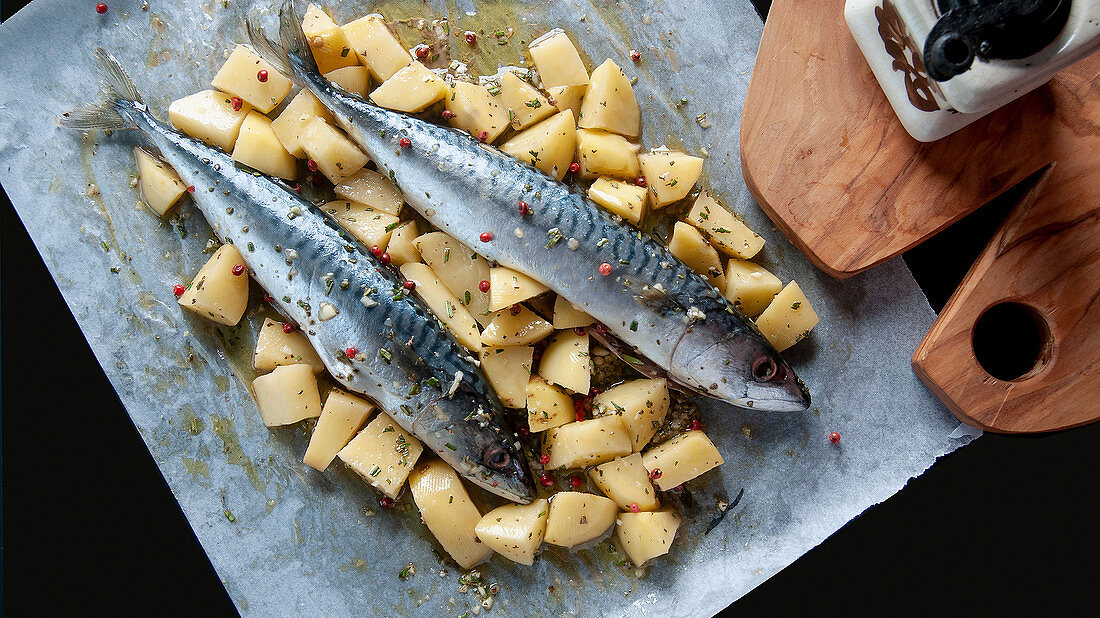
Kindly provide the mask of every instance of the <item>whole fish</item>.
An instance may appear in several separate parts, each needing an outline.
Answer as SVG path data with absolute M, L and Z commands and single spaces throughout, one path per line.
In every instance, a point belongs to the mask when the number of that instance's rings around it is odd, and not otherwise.
M 271 64 L 315 94 L 347 132 L 402 189 L 406 201 L 428 221 L 488 259 L 526 273 L 606 325 L 614 335 L 662 369 L 673 380 L 697 392 L 744 407 L 773 411 L 799 411 L 809 407 L 809 393 L 795 374 L 754 325 L 705 280 L 672 255 L 662 244 L 619 222 L 583 196 L 531 166 L 479 142 L 463 133 L 378 107 L 329 83 L 318 71 L 291 0 L 284 0 L 280 12 L 279 43 L 271 42 L 250 19 L 248 29 L 253 48 Z M 609 264 L 611 272 L 604 276 L 599 267 Z M 530 206 L 522 211 L 517 206 L 522 199 Z
M 461 474 L 486 490 L 517 502 L 529 503 L 534 497 L 533 481 L 513 434 L 508 431 L 501 404 L 480 369 L 416 296 L 404 292 L 401 274 L 379 262 L 353 240 L 348 239 L 312 205 L 281 182 L 235 165 L 228 154 L 172 129 L 152 115 L 117 61 L 101 47 L 93 53 L 100 70 L 101 97 L 98 103 L 61 115 L 60 125 L 80 130 L 135 129 L 143 131 L 193 191 L 194 200 L 217 235 L 225 242 L 237 245 L 252 275 L 273 298 L 272 303 L 282 313 L 298 323 L 335 379 L 350 390 L 367 396 Z M 344 351 L 352 345 L 366 353 L 350 360 Z

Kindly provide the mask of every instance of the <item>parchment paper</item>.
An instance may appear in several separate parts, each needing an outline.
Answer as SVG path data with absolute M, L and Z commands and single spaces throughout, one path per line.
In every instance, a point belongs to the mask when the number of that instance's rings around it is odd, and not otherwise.
M 64 0 L 37 0 L 0 27 L 0 178 L 87 338 L 238 607 L 243 613 L 335 615 L 459 615 L 478 600 L 458 592 L 455 569 L 442 569 L 408 496 L 392 511 L 377 510 L 376 495 L 339 465 L 322 475 L 300 463 L 308 438 L 301 429 L 267 431 L 243 382 L 247 361 L 223 350 L 248 348 L 256 318 L 237 329 L 219 329 L 180 312 L 170 285 L 188 280 L 203 262 L 210 231 L 192 206 L 183 207 L 188 238 L 139 205 L 131 148 L 141 137 L 127 132 L 86 137 L 55 127 L 54 115 L 95 97 L 89 51 L 102 44 L 119 57 L 151 105 L 164 118 L 169 101 L 206 87 L 229 48 L 242 40 L 243 14 L 272 9 L 261 2 L 151 2 L 147 13 L 135 1 L 113 0 L 106 16 Z M 805 414 L 766 414 L 704 404 L 704 419 L 727 464 L 688 487 L 695 502 L 669 556 L 658 560 L 642 580 L 604 547 L 570 556 L 562 550 L 546 551 L 531 569 L 495 557 L 482 571 L 503 588 L 491 612 L 502 615 L 701 615 L 716 612 L 799 557 L 857 514 L 890 496 L 941 456 L 972 439 L 943 407 L 924 389 L 909 367 L 909 355 L 935 316 L 900 259 L 839 283 L 812 268 L 755 206 L 741 179 L 738 157 L 738 123 L 762 25 L 748 1 L 567 2 L 483 3 L 411 1 L 386 5 L 402 15 L 449 15 L 458 34 L 475 23 L 485 28 L 479 45 L 493 45 L 493 31 L 512 25 L 522 40 L 556 25 L 566 29 L 594 61 L 610 57 L 639 79 L 636 88 L 645 124 L 644 145 L 681 145 L 691 152 L 707 151 L 706 183 L 767 238 L 764 262 L 785 280 L 797 279 L 823 320 L 811 337 L 788 354 L 814 394 L 814 408 Z M 714 512 L 714 494 L 733 496 L 744 486 L 745 499 L 713 533 L 701 535 Z M 350 0 L 333 9 L 341 23 L 383 6 Z M 417 564 L 417 575 L 402 583 L 396 573 L 408 563 Z M 694 118 L 705 111 L 712 126 L 703 130 Z M 634 47 L 644 54 L 637 66 L 627 56 Z M 834 429 L 843 435 L 836 447 L 826 437 Z

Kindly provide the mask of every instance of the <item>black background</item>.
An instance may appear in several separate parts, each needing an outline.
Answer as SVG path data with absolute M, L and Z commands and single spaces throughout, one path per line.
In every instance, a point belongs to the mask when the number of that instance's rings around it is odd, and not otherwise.
M 3 467 L 3 608 L 12 614 L 132 612 L 231 615 L 236 612 L 149 454 L 101 370 L 5 195 L 0 214 L 2 303 Z M 978 612 L 982 614 L 1064 613 L 1083 608 L 1096 612 L 1100 513 L 1100 425 L 1029 438 L 989 435 L 940 461 L 895 496 L 854 520 L 818 547 L 738 601 L 726 613 L 786 613 L 816 611 L 907 614 Z M 940 308 L 1013 203 L 1010 195 L 991 204 L 904 257 L 936 310 Z M 23 2 L 4 2 L 2 12 L 5 19 Z M 92 11 L 93 1 L 73 1 L 73 9 Z M 1002 341 L 1010 347 L 1014 333 L 1006 332 Z

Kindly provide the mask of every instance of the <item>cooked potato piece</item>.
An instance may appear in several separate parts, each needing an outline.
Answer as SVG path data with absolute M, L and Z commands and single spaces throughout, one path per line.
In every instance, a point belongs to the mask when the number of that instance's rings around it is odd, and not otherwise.
M 631 436 L 634 451 L 638 452 L 649 442 L 663 422 L 668 411 L 670 400 L 666 380 L 662 378 L 634 380 L 620 384 L 602 392 L 594 398 L 593 405 L 595 415 L 610 414 L 618 414 Z
M 655 150 L 638 156 L 639 163 L 652 197 L 652 203 L 655 208 L 661 208 L 688 195 L 702 173 L 703 159 L 675 151 L 663 150 Z
M 558 86 L 580 86 L 589 84 L 589 74 L 576 48 L 563 30 L 555 28 L 532 42 L 529 46 L 529 51 L 538 71 L 544 88 L 548 89 Z
M 331 114 L 312 93 L 304 89 L 297 94 L 272 123 L 271 127 L 286 150 L 293 156 L 297 158 L 305 158 L 305 153 L 299 142 L 298 137 L 304 133 L 306 123 L 315 116 L 329 123 L 334 121 Z
M 590 199 L 610 212 L 621 217 L 626 221 L 638 226 L 644 216 L 648 192 L 645 187 L 641 187 L 608 177 L 600 177 L 589 188 L 588 195 Z
M 579 309 L 563 297 L 557 296 L 554 302 L 553 313 L 553 327 L 557 330 L 581 327 L 586 327 L 597 322 L 594 318 Z
M 234 110 L 231 101 L 232 95 L 212 90 L 205 90 L 174 101 L 169 105 L 169 120 L 174 127 L 192 137 L 199 139 L 228 153 L 232 152 L 241 125 L 251 109 L 251 105 L 243 104 L 240 110 Z
M 350 67 L 359 64 L 358 58 L 354 52 L 343 30 L 318 6 L 311 3 L 308 7 L 302 21 L 302 30 L 308 42 L 319 71 L 323 74 L 345 67 Z
M 642 511 L 653 511 L 659 507 L 657 492 L 650 479 L 649 473 L 643 466 L 641 453 L 631 455 L 602 464 L 590 470 L 589 475 L 596 486 L 624 510 L 632 510 L 632 505 L 636 505 Z
M 383 20 L 378 15 L 370 15 L 344 25 L 342 29 L 363 64 L 370 68 L 372 74 L 380 81 L 387 80 L 400 69 L 412 63 L 413 59 L 408 50 L 387 27 Z
M 270 373 L 255 378 L 252 385 L 259 411 L 266 426 L 271 427 L 289 425 L 305 419 L 317 417 L 321 412 L 321 405 L 315 376 L 311 366 L 304 364 L 279 366 Z
M 177 299 L 180 306 L 193 312 L 200 316 L 221 324 L 234 325 L 239 322 L 246 308 L 248 299 L 248 274 L 234 275 L 233 270 L 236 265 L 244 265 L 245 261 L 235 246 L 231 244 L 224 244 L 217 250 L 200 270 L 182 295 Z
M 724 295 L 749 318 L 756 318 L 768 306 L 783 287 L 781 281 L 774 275 L 762 267 L 752 262 L 736 258 L 730 258 L 726 271 L 727 280 Z
M 637 178 L 641 174 L 638 157 L 639 145 L 628 142 L 623 136 L 598 130 L 578 129 L 576 133 L 576 155 L 581 167 L 580 174 L 581 178 L 590 178 L 603 175 L 627 179 Z
M 575 421 L 576 416 L 572 398 L 561 389 L 547 382 L 539 376 L 531 376 L 526 388 L 526 404 L 528 415 L 528 424 L 531 432 L 536 433 Z
M 369 161 L 368 157 L 340 131 L 318 116 L 314 116 L 305 122 L 302 133 L 298 137 L 298 141 L 308 158 L 316 162 L 318 168 L 334 185 L 341 183 L 344 179 L 358 171 Z
M 723 458 L 708 437 L 702 431 L 696 430 L 684 433 L 658 445 L 643 453 L 642 463 L 651 474 L 657 469 L 661 471 L 660 476 L 654 480 L 656 484 L 662 491 L 673 488 L 695 478 L 724 463 Z
M 276 107 L 290 91 L 292 82 L 260 57 L 248 45 L 238 44 L 213 79 L 211 85 L 216 89 L 237 96 L 261 112 L 266 114 Z M 266 78 L 262 79 L 261 71 L 266 71 Z
M 505 407 L 524 409 L 526 405 L 528 383 L 531 379 L 534 350 L 532 346 L 519 346 L 495 347 L 482 347 L 479 352 L 481 367 Z
M 487 143 L 494 142 L 508 126 L 508 116 L 507 112 L 485 86 L 455 80 L 445 100 L 445 108 L 455 115 L 449 120 L 450 126 L 463 130 Z
M 499 266 L 490 268 L 490 298 L 489 311 L 495 312 L 510 307 L 515 304 L 546 292 L 548 288 L 530 277 L 522 273 L 509 268 Z
M 369 71 L 366 67 L 357 65 L 358 66 L 348 66 L 334 70 L 324 74 L 324 77 L 333 83 L 339 86 L 349 93 L 358 95 L 365 98 L 370 90 L 370 75 Z
M 543 453 L 549 456 L 549 461 L 544 465 L 547 470 L 579 468 L 612 460 L 632 452 L 631 440 L 628 432 L 618 416 L 609 415 L 581 421 L 569 423 L 547 430 L 544 438 Z
M 575 118 L 580 118 L 581 107 L 587 90 L 587 85 L 573 85 L 571 86 L 559 86 L 547 89 L 547 91 L 550 95 L 550 103 L 560 111 L 570 110 Z
M 818 316 L 796 282 L 792 281 L 780 291 L 756 320 L 756 325 L 773 346 L 779 351 L 785 350 L 804 338 L 819 321 Z
M 573 159 L 576 142 L 576 133 L 572 111 L 563 111 L 529 128 L 507 140 L 500 148 L 504 152 L 534 166 L 540 170 L 558 180 L 564 178 Z
M 368 248 L 378 246 L 382 251 L 386 251 L 393 230 L 399 223 L 398 218 L 393 215 L 370 207 L 360 203 L 344 200 L 338 200 L 327 203 L 322 207 L 325 212 L 333 216 L 339 225 Z
M 415 62 L 400 69 L 371 93 L 370 98 L 375 104 L 388 109 L 406 113 L 412 113 L 421 111 L 430 105 L 443 99 L 448 93 L 446 82 L 419 62 Z
M 185 193 L 187 188 L 173 168 L 167 163 L 150 153 L 139 147 L 134 147 L 134 154 L 137 162 L 139 185 L 142 200 L 158 215 L 163 216 L 177 204 Z
M 550 501 L 545 539 L 547 543 L 569 548 L 583 544 L 601 537 L 614 523 L 619 511 L 615 502 L 605 497 L 587 493 L 564 491 L 553 495 Z
M 623 513 L 619 515 L 616 531 L 616 538 L 621 549 L 638 568 L 651 559 L 668 553 L 669 549 L 682 520 L 678 514 L 670 510 L 663 510 L 654 512 Z
M 578 119 L 578 126 L 588 129 L 601 129 L 622 135 L 629 138 L 636 138 L 640 135 L 641 119 L 639 107 L 630 80 L 614 61 L 608 59 L 591 73 L 591 79 Z
M 506 110 L 512 127 L 517 130 L 521 130 L 557 112 L 556 108 L 550 104 L 548 100 L 532 86 L 522 80 L 514 73 L 509 71 L 504 73 L 501 78 L 500 95 L 500 104 Z
M 419 234 L 417 221 L 409 220 L 401 223 L 392 231 L 386 251 L 389 255 L 392 264 L 400 266 L 406 263 L 420 261 L 420 255 L 414 243 Z
M 719 251 L 729 256 L 750 259 L 760 251 L 765 243 L 764 239 L 754 232 L 742 221 L 723 207 L 708 193 L 702 192 L 696 200 L 686 219 L 690 223 L 702 231 Z
M 337 454 L 340 459 L 368 483 L 390 498 L 396 498 L 423 450 L 421 443 L 390 418 L 385 412 L 380 412 L 345 446 Z
M 549 381 L 562 386 L 576 393 L 587 394 L 590 389 L 591 365 L 589 350 L 589 335 L 586 333 L 578 335 L 574 330 L 559 331 L 546 348 L 539 365 L 539 374 Z
M 511 346 L 532 344 L 545 338 L 553 332 L 553 328 L 551 324 L 533 312 L 525 306 L 520 305 L 518 312 L 513 316 L 511 308 L 492 314 L 492 319 L 482 333 L 482 344 L 488 346 Z
M 484 326 L 488 325 L 493 315 L 488 311 L 489 301 L 489 293 L 480 291 L 480 281 L 488 281 L 490 268 L 486 260 L 443 232 L 430 232 L 417 238 L 415 244 L 425 263 L 429 265 L 443 283 L 468 310 L 475 319 Z
M 374 409 L 367 401 L 335 388 L 330 391 L 322 409 L 321 414 L 310 438 L 303 462 L 319 471 L 324 471 L 336 456 L 359 430 Z
M 400 191 L 389 178 L 375 171 L 364 168 L 345 178 L 342 182 L 335 186 L 334 191 L 337 195 L 351 201 L 358 202 L 395 216 L 399 215 L 404 202 Z
M 317 374 L 325 369 L 323 362 L 305 335 L 296 329 L 287 334 L 284 328 L 284 323 L 266 317 L 260 329 L 253 357 L 253 369 L 262 372 L 269 372 L 278 366 L 294 364 L 308 364 Z
M 466 307 L 462 305 L 449 289 L 445 287 L 433 271 L 426 264 L 410 262 L 399 267 L 403 276 L 416 284 L 415 291 L 425 302 L 440 322 L 444 324 L 462 345 L 471 350 L 480 350 L 481 339 L 477 324 Z
M 231 155 L 233 160 L 263 173 L 285 179 L 294 179 L 297 174 L 297 160 L 287 152 L 271 127 L 272 121 L 262 114 L 252 111 L 243 121 Z
M 468 569 L 490 557 L 493 550 L 478 540 L 475 529 L 482 516 L 471 500 L 457 473 L 445 463 L 435 458 L 420 463 L 409 476 L 410 491 L 425 524 L 447 553 L 464 569 Z
M 496 508 L 485 515 L 475 527 L 475 532 L 480 540 L 494 551 L 515 562 L 529 566 L 533 564 L 535 553 L 541 545 L 545 533 L 549 506 L 547 500 L 539 498 L 528 505 L 510 504 Z
M 674 226 L 673 235 L 669 243 L 669 251 L 694 271 L 707 279 L 709 283 L 721 290 L 725 290 L 726 280 L 718 253 L 703 237 L 697 228 L 683 222 L 676 222 Z

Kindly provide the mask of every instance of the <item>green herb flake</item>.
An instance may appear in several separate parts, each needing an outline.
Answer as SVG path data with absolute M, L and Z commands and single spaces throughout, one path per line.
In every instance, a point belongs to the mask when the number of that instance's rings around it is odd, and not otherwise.
M 232 512 L 227 508 L 225 508 L 223 512 L 224 512 L 224 515 L 228 521 L 232 523 L 236 521 L 236 518 Z
M 632 321 L 629 327 L 631 331 L 636 332 L 637 332 L 638 328 L 638 322 L 636 321 Z
M 388 364 L 392 362 L 392 353 L 388 349 L 384 348 L 379 348 L 379 356 Z

